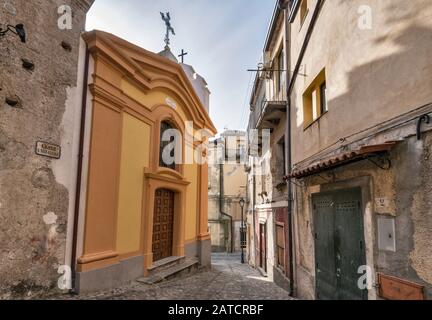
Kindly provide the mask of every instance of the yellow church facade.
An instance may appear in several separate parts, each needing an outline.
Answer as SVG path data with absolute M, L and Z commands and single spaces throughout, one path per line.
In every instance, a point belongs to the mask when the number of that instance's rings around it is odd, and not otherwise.
M 209 136 L 216 134 L 216 130 L 203 104 L 181 64 L 143 49 L 113 35 L 99 31 L 93 31 L 83 35 L 87 47 L 86 80 L 87 93 L 83 100 L 85 104 L 84 120 L 81 124 L 83 136 L 82 143 L 82 160 L 79 166 L 79 189 L 77 194 L 73 268 L 76 272 L 74 280 L 80 292 L 114 287 L 148 274 L 158 261 L 175 257 L 187 257 L 196 258 L 202 266 L 210 265 L 210 238 L 208 230 L 208 164 L 196 162 L 197 158 L 206 156 L 205 145 Z M 176 150 L 176 158 L 182 160 L 172 165 L 161 165 L 164 127 L 177 130 L 181 136 L 180 148 Z

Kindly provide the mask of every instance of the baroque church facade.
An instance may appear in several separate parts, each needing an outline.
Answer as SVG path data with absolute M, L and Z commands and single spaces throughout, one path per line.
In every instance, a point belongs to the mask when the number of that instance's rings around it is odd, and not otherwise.
M 173 266 L 178 270 L 210 265 L 211 244 L 208 229 L 208 165 L 195 159 L 206 158 L 206 140 L 217 132 L 209 117 L 209 92 L 206 81 L 188 64 L 179 63 L 169 48 L 169 37 L 164 51 L 156 54 L 133 45 L 113 35 L 98 31 L 84 33 L 86 15 L 95 0 L 69 0 L 64 2 L 73 14 L 73 29 L 58 30 L 58 16 L 53 15 L 59 8 L 58 2 L 53 0 L 40 2 L 38 11 L 30 1 L 18 0 L 0 5 L 0 16 L 11 25 L 22 24 L 26 37 L 9 34 L 1 40 L 0 97 L 4 102 L 0 107 L 0 219 L 2 229 L 0 233 L 0 298 L 32 297 L 59 291 L 83 292 L 116 287 L 139 278 L 149 279 L 161 267 Z M 175 164 L 162 162 L 163 151 L 172 143 L 171 130 L 176 132 L 174 150 L 168 150 L 176 160 Z M 167 132 L 169 141 L 162 141 Z
M 75 256 L 72 262 L 76 274 L 74 281 L 79 292 L 111 288 L 144 276 L 148 278 L 157 267 L 186 258 L 189 265 L 209 266 L 211 250 L 210 236 L 208 230 L 208 164 L 195 161 L 199 157 L 206 158 L 206 141 L 217 132 L 208 115 L 208 98 L 209 92 L 203 79 L 194 75 L 193 67 L 178 63 L 168 46 L 159 54 L 149 52 L 111 34 L 99 31 L 93 31 L 82 35 L 88 49 L 85 67 L 87 71 L 87 91 L 84 95 L 81 153 L 75 212 L 76 216 L 73 244 Z M 168 129 L 178 132 L 172 152 L 176 159 L 174 163 L 166 164 L 163 159 L 164 149 L 171 140 L 161 141 Z

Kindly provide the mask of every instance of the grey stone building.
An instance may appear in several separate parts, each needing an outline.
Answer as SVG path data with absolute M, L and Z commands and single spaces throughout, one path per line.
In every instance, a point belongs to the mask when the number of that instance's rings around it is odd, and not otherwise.
M 94 0 L 37 1 L 17 0 L 1 0 L 0 5 L 0 28 L 22 24 L 26 35 L 25 44 L 12 31 L 0 38 L 0 280 L 0 296 L 12 297 L 24 295 L 29 296 L 40 291 L 69 286 L 68 281 L 71 250 L 67 243 L 73 223 L 72 207 L 75 191 L 72 187 L 75 178 L 72 164 L 76 162 L 78 141 L 72 134 L 71 126 L 79 122 L 83 74 L 78 69 L 79 59 L 84 60 L 85 48 L 79 35 L 84 31 L 86 14 Z

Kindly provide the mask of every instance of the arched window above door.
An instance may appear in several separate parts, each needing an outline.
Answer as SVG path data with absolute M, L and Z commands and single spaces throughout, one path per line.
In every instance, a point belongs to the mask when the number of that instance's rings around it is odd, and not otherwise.
M 159 162 L 159 166 L 164 168 L 168 168 L 173 170 L 177 170 L 182 161 L 182 137 L 180 131 L 168 121 L 162 121 L 160 128 L 160 141 Z

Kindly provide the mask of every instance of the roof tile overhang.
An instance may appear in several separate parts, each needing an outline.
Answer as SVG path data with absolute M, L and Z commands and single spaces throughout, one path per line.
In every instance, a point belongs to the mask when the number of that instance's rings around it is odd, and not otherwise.
M 289 175 L 284 178 L 287 180 L 293 178 L 298 179 L 307 177 L 315 174 L 342 166 L 347 164 L 359 161 L 384 154 L 392 150 L 399 141 L 391 141 L 381 144 L 367 145 L 363 146 L 356 150 L 342 153 L 335 155 L 330 158 L 324 159 L 319 162 L 303 168 L 295 170 Z

